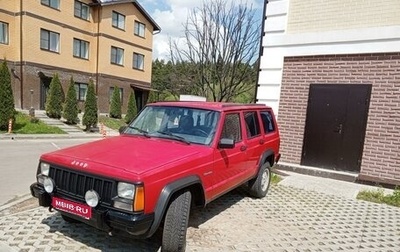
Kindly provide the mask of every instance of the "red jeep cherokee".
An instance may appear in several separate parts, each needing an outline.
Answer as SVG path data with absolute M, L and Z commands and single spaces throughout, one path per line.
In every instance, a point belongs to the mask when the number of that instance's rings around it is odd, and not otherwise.
M 193 102 L 161 102 L 147 105 L 135 119 L 121 131 L 121 135 L 45 154 L 41 156 L 37 172 L 37 182 L 31 185 L 31 194 L 39 199 L 39 205 L 58 210 L 65 221 L 70 222 L 80 221 L 102 230 L 110 232 L 117 230 L 126 232 L 138 238 L 146 238 L 152 236 L 163 224 L 162 251 L 184 251 L 189 214 L 191 206 L 204 206 L 214 199 L 243 184 L 247 184 L 250 195 L 259 198 L 266 196 L 270 184 L 271 168 L 279 159 L 280 136 L 272 109 L 264 105 L 254 104 L 248 105 L 228 103 Z

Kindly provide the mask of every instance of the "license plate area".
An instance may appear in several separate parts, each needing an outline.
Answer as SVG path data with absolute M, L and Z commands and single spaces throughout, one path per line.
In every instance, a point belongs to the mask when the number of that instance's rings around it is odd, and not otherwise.
M 52 197 L 52 204 L 53 208 L 72 214 L 79 216 L 85 219 L 91 219 L 92 215 L 92 208 L 88 205 L 75 202 L 69 200 L 63 199 L 56 197 Z

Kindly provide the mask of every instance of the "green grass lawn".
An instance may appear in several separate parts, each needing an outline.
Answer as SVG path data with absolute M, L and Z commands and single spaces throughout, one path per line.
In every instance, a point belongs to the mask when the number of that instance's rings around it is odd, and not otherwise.
M 357 196 L 357 199 L 373 202 L 382 204 L 386 204 L 394 206 L 400 207 L 400 188 L 396 188 L 392 194 L 386 195 L 385 194 L 383 189 L 373 190 L 368 190 L 360 191 Z
M 57 127 L 47 125 L 39 120 L 39 121 L 35 122 L 31 122 L 31 118 L 27 115 L 20 112 L 19 111 L 16 115 L 16 120 L 13 126 L 12 133 L 19 134 L 66 134 L 64 131 Z M 7 131 L 0 131 L 0 133 L 7 133 Z
M 127 125 L 123 119 L 118 119 L 112 118 L 105 116 L 101 116 L 103 115 L 99 116 L 99 123 L 103 123 L 104 125 L 105 126 L 112 129 L 119 130 L 119 129 L 121 126 L 125 126 Z

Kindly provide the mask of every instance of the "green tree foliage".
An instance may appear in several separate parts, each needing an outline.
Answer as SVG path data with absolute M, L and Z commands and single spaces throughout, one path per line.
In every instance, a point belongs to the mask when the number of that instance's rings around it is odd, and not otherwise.
M 2 61 L 4 62 L 0 65 L 0 129 L 5 131 L 8 127 L 9 118 L 14 120 L 15 115 L 14 100 L 11 83 L 11 79 L 10 74 L 6 61 Z
M 132 90 L 129 97 L 127 113 L 125 117 L 125 122 L 128 123 L 133 120 L 137 113 L 137 109 L 135 96 L 133 91 Z
M 60 119 L 62 114 L 63 106 L 62 104 L 64 99 L 64 95 L 61 84 L 60 80 L 57 73 L 53 75 L 53 77 L 51 82 L 49 92 L 47 96 L 46 103 L 46 114 L 51 118 L 53 118 Z
M 159 95 L 157 91 L 150 91 L 149 94 L 147 101 L 147 103 L 153 103 L 158 101 L 158 95 Z
M 97 100 L 95 92 L 94 84 L 92 80 L 90 80 L 89 83 L 87 92 L 86 96 L 86 100 L 84 106 L 84 113 L 83 117 L 82 124 L 86 126 L 86 131 L 88 131 L 91 127 L 96 125 L 98 121 L 98 115 Z
M 110 109 L 110 117 L 112 118 L 116 118 L 120 119 L 121 118 L 122 110 L 121 112 L 122 103 L 121 105 L 120 89 L 116 86 L 115 86 L 113 91 L 111 100 Z
M 66 120 L 67 124 L 76 124 L 78 121 L 78 105 L 76 92 L 75 85 L 73 78 L 71 77 L 70 81 L 70 85 L 69 85 L 65 102 L 64 107 L 63 116 Z

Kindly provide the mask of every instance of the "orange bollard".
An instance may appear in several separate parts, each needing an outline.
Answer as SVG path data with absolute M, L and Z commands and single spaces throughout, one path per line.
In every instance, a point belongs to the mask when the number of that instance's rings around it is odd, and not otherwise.
M 8 131 L 9 134 L 12 133 L 12 121 L 14 120 L 10 119 L 9 118 Z
M 106 130 L 104 129 L 104 125 L 105 124 L 101 123 L 101 127 L 100 131 L 104 138 L 106 137 Z

